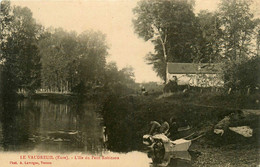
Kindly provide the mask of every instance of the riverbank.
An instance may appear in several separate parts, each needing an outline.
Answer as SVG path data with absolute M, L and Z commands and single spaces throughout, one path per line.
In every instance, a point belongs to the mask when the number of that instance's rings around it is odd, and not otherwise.
M 25 99 L 46 99 L 52 101 L 56 103 L 64 103 L 78 101 L 92 101 L 96 102 L 100 100 L 99 96 L 101 96 L 98 93 L 94 94 L 93 93 L 79 94 L 70 92 L 66 93 L 58 92 L 38 92 L 29 96 L 21 93 L 18 93 L 18 97 L 20 100 Z
M 116 95 L 104 96 L 97 96 L 103 108 L 101 112 L 104 119 L 104 123 L 108 137 L 108 149 L 112 151 L 121 152 L 127 152 L 135 150 L 146 150 L 142 143 L 142 136 L 148 132 L 150 121 L 155 120 L 159 121 L 162 118 L 168 119 L 174 118 L 179 126 L 187 124 L 191 127 L 190 132 L 195 132 L 195 136 L 202 134 L 206 134 L 192 143 L 190 150 L 198 153 L 198 157 L 191 162 L 196 166 L 255 166 L 258 164 L 259 138 L 259 110 L 257 110 L 257 101 L 258 95 L 247 96 L 231 95 L 225 96 L 220 94 L 200 93 L 178 93 L 161 95 L 157 93 L 145 96 L 141 95 L 131 95 L 120 97 Z M 229 131 L 222 136 L 213 133 L 213 127 L 226 116 L 239 109 L 245 109 L 245 108 L 253 110 L 243 110 L 246 116 L 238 122 L 232 122 L 230 126 L 250 126 L 254 131 L 252 137 L 247 138 Z M 58 99 L 66 99 L 72 103 L 76 101 L 85 99 L 75 95 L 51 94 L 45 94 L 38 97 L 43 98 L 54 99 L 56 104 Z M 176 136 L 177 139 L 182 136 Z M 62 100 L 60 102 L 65 102 Z
M 154 95 L 143 96 L 137 95 L 133 95 L 119 98 L 115 96 L 112 96 L 108 98 L 104 105 L 103 112 L 105 122 L 110 122 L 106 125 L 109 135 L 109 143 L 110 149 L 115 151 L 120 150 L 130 151 L 131 150 L 137 150 L 143 147 L 142 142 L 142 136 L 148 132 L 150 121 L 154 120 L 158 121 L 163 118 L 169 121 L 170 117 L 175 120 L 179 126 L 187 124 L 191 127 L 191 131 L 196 133 L 194 135 L 204 134 L 206 135 L 193 142 L 191 149 L 196 151 L 202 154 L 194 162 L 195 166 L 255 166 L 258 162 L 257 155 L 259 148 L 259 121 L 258 106 L 259 106 L 256 100 L 259 95 L 246 96 L 232 95 L 226 96 L 219 94 L 202 94 L 196 93 L 192 94 L 186 93 L 177 93 L 162 96 Z M 247 138 L 229 131 L 222 136 L 213 133 L 213 129 L 216 124 L 226 116 L 240 109 L 245 109 L 243 108 L 251 109 L 255 112 L 246 112 L 249 110 L 242 110 L 246 113 L 244 118 L 238 121 L 231 122 L 230 126 L 248 126 L 252 128 L 254 132 L 252 137 Z M 216 158 L 213 162 L 214 152 L 216 154 Z M 244 152 L 248 153 L 242 157 L 241 156 Z

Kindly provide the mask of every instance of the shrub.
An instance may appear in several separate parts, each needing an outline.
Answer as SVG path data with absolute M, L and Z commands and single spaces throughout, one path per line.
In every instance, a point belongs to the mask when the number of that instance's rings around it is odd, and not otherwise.
M 169 81 L 165 86 L 164 89 L 164 93 L 175 92 L 177 91 L 178 87 L 177 82 L 173 81 Z
M 259 73 L 260 75 L 260 57 L 256 56 L 246 61 L 229 63 L 224 71 L 224 82 L 225 82 L 224 86 L 226 90 L 230 89 L 244 93 L 246 93 L 249 89 L 251 93 L 255 93 L 259 88 L 260 84 Z

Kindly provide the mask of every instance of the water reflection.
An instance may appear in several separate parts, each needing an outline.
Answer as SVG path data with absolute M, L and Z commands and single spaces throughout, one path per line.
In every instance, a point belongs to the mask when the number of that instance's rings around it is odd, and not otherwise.
M 78 151 L 96 153 L 101 153 L 104 149 L 102 119 L 100 119 L 100 115 L 96 112 L 96 104 L 85 102 L 86 103 L 76 102 L 71 104 L 67 103 L 56 103 L 45 100 L 32 100 L 24 99 L 26 100 L 19 101 L 18 104 L 9 105 L 8 110 L 9 111 L 3 112 L 1 130 L 0 141 L 2 144 L 2 148 L 6 151 L 50 151 L 55 152 L 74 151 Z
M 123 162 L 129 166 L 138 166 L 142 167 L 147 166 L 153 167 L 162 166 L 177 167 L 186 166 L 191 166 L 190 163 L 191 158 L 189 152 L 162 153 L 156 154 L 153 152 L 144 153 L 136 151 L 125 154 L 120 154 L 107 151 L 105 143 L 106 144 L 107 140 L 112 140 L 114 141 L 109 143 L 115 143 L 124 141 L 124 139 L 119 138 L 121 136 L 115 135 L 117 138 L 113 139 L 111 136 L 111 131 L 106 132 L 102 117 L 97 111 L 97 106 L 95 103 L 78 101 L 70 102 L 52 102 L 48 100 L 30 100 L 27 99 L 8 105 L 8 110 L 2 113 L 0 127 L 0 151 L 25 151 L 48 152 L 80 152 L 92 155 L 115 156 L 115 155 L 120 157 L 120 162 Z M 123 138 L 125 129 L 126 128 L 118 126 L 111 126 L 115 128 L 110 130 L 121 130 Z M 114 122 L 106 122 L 107 125 L 114 123 L 119 119 L 113 118 Z M 121 166 L 121 163 L 118 163 L 114 166 Z M 115 131 L 115 134 L 119 134 L 118 131 Z M 127 147 L 127 143 L 122 143 Z

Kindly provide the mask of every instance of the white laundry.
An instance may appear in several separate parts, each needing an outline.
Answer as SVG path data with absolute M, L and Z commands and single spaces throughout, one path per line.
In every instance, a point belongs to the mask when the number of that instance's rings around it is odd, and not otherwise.
M 230 130 L 235 132 L 245 137 L 252 137 L 253 132 L 253 128 L 252 130 L 249 126 L 242 126 L 238 127 L 229 127 Z

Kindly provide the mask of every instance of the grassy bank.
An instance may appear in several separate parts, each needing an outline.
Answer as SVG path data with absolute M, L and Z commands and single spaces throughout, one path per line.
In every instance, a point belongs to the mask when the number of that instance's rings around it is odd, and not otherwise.
M 185 92 L 187 93 L 178 92 L 173 94 L 167 95 L 169 96 L 163 99 L 169 100 L 173 100 L 177 103 L 182 103 L 195 105 L 206 106 L 210 106 L 220 108 L 224 108 L 239 109 L 244 108 L 259 109 L 260 107 L 260 103 L 256 100 L 260 100 L 260 94 L 252 94 L 248 95 L 244 94 L 233 94 L 227 95 L 229 94 L 224 94 L 221 92 L 204 92 L 202 93 L 194 91 L 195 92 Z
M 142 136 L 148 132 L 150 121 L 155 120 L 159 121 L 162 117 L 169 121 L 170 118 L 174 118 L 180 126 L 186 122 L 192 127 L 193 132 L 204 133 L 207 135 L 193 142 L 192 148 L 202 153 L 196 162 L 198 166 L 203 166 L 203 163 L 212 162 L 212 164 L 207 166 L 211 166 L 215 163 L 210 159 L 214 157 L 213 152 L 217 152 L 216 153 L 222 161 L 220 161 L 224 166 L 240 164 L 254 162 L 253 164 L 257 163 L 256 155 L 259 145 L 257 142 L 259 139 L 259 116 L 250 114 L 240 121 L 236 122 L 232 122 L 230 126 L 249 126 L 254 129 L 253 137 L 249 138 L 233 133 L 225 133 L 222 137 L 214 134 L 213 131 L 213 127 L 222 119 L 239 108 L 257 108 L 258 103 L 255 103 L 255 99 L 258 95 L 248 97 L 246 96 L 229 96 L 206 94 L 199 94 L 178 93 L 169 95 L 159 98 L 158 95 L 139 96 L 135 95 L 123 97 L 110 96 L 105 102 L 103 110 L 104 119 L 106 124 L 110 139 L 109 143 L 110 149 L 117 151 L 122 150 L 128 151 L 142 148 Z M 250 156 L 239 159 L 236 155 L 236 151 L 240 157 L 241 152 L 250 152 Z M 230 162 L 237 159 L 238 163 L 232 163 Z M 226 154 L 227 158 L 223 158 L 221 157 Z

